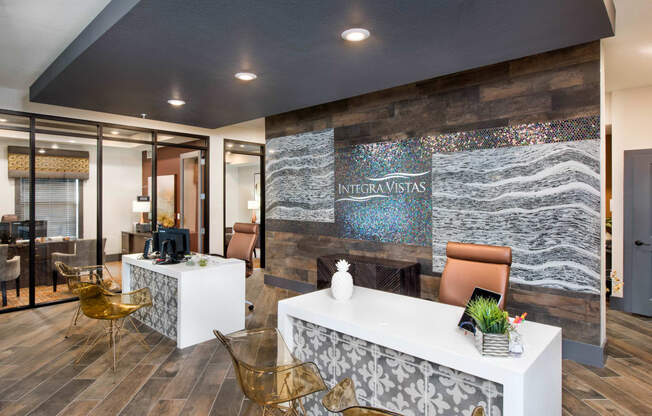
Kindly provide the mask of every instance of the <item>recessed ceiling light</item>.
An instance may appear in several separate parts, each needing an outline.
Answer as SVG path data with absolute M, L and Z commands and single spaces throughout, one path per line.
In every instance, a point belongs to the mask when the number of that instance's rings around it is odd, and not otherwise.
M 0 122 L 5 123 L 3 122 L 7 122 L 7 119 L 3 118 L 0 118 Z
M 68 140 L 69 143 L 74 143 L 77 141 L 73 140 Z
M 226 145 L 228 146 L 226 147 L 232 148 L 233 146 L 234 145 L 230 143 Z
M 370 32 L 368 30 L 361 28 L 352 28 L 342 32 L 341 37 L 345 40 L 353 42 L 357 42 L 362 41 L 366 39 L 370 36 Z
M 243 148 L 246 146 L 242 144 L 241 145 L 240 143 L 240 147 Z
M 240 72 L 235 74 L 235 77 L 240 80 L 245 81 L 249 81 L 253 80 L 257 78 L 257 75 L 253 73 L 247 72 Z
M 110 133 L 113 135 L 118 135 L 119 133 L 120 132 L 116 130 L 112 130 Z
M 50 147 L 52 147 L 52 149 L 58 149 L 58 145 L 56 144 L 54 144 Z
M 45 149 L 40 149 L 38 152 L 42 154 L 45 153 Z
M 184 100 L 176 99 L 171 99 L 167 101 L 170 104 L 174 106 L 181 106 L 185 104 L 186 103 Z
M 269 150 L 270 155 L 271 154 L 275 153 L 275 151 L 273 150 Z
M 227 151 L 226 154 L 229 155 L 232 153 L 229 151 Z

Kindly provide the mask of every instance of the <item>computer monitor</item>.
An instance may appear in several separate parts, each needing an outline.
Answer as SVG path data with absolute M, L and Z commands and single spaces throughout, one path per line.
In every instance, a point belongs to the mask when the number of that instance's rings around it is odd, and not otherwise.
M 11 241 L 11 223 L 7 222 L 0 222 L 0 243 L 5 244 L 9 244 Z
M 153 250 L 161 253 L 163 245 L 167 241 L 175 242 L 173 244 L 173 253 L 164 253 L 175 257 L 180 258 L 187 254 L 190 254 L 190 246 L 189 229 L 170 228 L 165 228 L 161 227 L 153 236 Z
M 19 221 L 11 223 L 11 234 L 12 238 L 17 239 L 29 239 L 29 221 Z M 35 223 L 35 238 L 42 237 L 47 237 L 47 221 L 43 220 L 36 220 Z

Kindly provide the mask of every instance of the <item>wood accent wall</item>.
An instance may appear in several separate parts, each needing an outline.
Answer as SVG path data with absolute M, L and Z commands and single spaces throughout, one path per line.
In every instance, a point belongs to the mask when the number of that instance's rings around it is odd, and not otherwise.
M 599 41 L 475 69 L 282 114 L 266 118 L 266 139 L 300 133 L 335 128 L 335 147 L 465 131 L 595 115 L 600 113 L 600 50 Z M 314 285 L 316 281 L 316 257 L 342 252 L 353 254 L 417 261 L 422 265 L 422 297 L 436 300 L 440 279 L 432 273 L 432 248 L 337 238 L 329 224 L 266 220 L 266 275 Z M 600 296 L 553 289 L 546 289 L 512 283 L 509 288 L 508 309 L 514 313 L 528 312 L 530 320 L 562 326 L 564 338 L 596 345 L 600 345 Z

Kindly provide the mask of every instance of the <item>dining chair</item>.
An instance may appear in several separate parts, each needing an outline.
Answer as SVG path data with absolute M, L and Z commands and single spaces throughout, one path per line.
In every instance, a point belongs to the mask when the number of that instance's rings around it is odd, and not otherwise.
M 102 336 L 108 336 L 109 348 L 113 349 L 113 371 L 115 371 L 119 353 L 118 348 L 120 334 L 124 327 L 125 322 L 129 322 L 135 331 L 135 335 L 139 342 L 149 351 L 149 347 L 130 315 L 143 307 L 149 307 L 153 305 L 149 288 L 142 288 L 132 292 L 117 294 L 110 292 L 96 284 L 79 285 L 77 291 L 80 301 L 80 310 L 86 317 L 105 322 L 107 326 L 96 335 L 89 334 L 84 344 L 86 348 L 76 360 L 76 364 L 95 346 Z
M 69 291 L 74 295 L 78 295 L 77 291 L 80 285 L 98 284 L 108 291 L 115 293 L 120 292 L 120 287 L 110 275 L 107 268 L 106 271 L 108 276 L 103 274 L 105 268 L 101 265 L 96 265 L 81 267 L 72 267 L 58 260 L 55 264 L 55 269 L 66 281 Z M 72 330 L 73 326 L 76 326 L 80 313 L 80 302 L 78 302 L 76 310 L 64 337 L 68 338 Z
M 73 253 L 67 253 L 55 252 L 51 254 L 50 259 L 52 266 L 52 281 L 53 291 L 56 292 L 58 280 L 57 270 L 55 266 L 55 262 L 62 262 L 70 266 L 77 267 L 83 267 L 96 264 L 97 262 L 97 239 L 81 239 L 71 242 L 73 249 Z M 106 238 L 102 238 L 102 251 L 104 254 L 104 249 L 106 245 Z M 104 263 L 104 257 L 101 262 Z
M 502 298 L 499 307 L 504 308 L 508 289 L 512 252 L 510 247 L 452 242 L 448 242 L 446 250 L 447 261 L 442 274 L 439 292 L 439 301 L 443 303 L 465 307 L 475 288 L 478 287 L 502 294 Z
M 327 389 L 316 365 L 311 362 L 303 362 L 295 358 L 287 346 L 283 338 L 276 328 L 261 328 L 263 329 L 244 330 L 225 335 L 214 329 L 214 334 L 227 350 L 231 357 L 238 382 L 243 393 L 247 398 L 261 406 L 263 410 L 263 415 L 272 414 L 276 411 L 281 411 L 289 415 L 299 416 L 299 408 L 303 415 L 307 415 L 302 402 L 302 397 Z

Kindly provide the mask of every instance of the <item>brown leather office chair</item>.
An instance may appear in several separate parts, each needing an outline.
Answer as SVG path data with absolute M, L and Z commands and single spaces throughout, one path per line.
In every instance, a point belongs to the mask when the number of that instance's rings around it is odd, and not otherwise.
M 259 231 L 259 225 L 252 223 L 235 223 L 233 227 L 233 234 L 227 248 L 226 257 L 244 260 L 246 264 L 246 277 L 252 276 L 253 268 L 252 257 Z M 250 311 L 254 309 L 254 304 L 246 299 Z
M 512 256 L 510 247 L 449 242 L 446 249 L 447 261 L 442 275 L 439 293 L 439 302 L 465 307 L 476 286 L 504 295 L 499 306 L 504 308 L 508 285 Z

